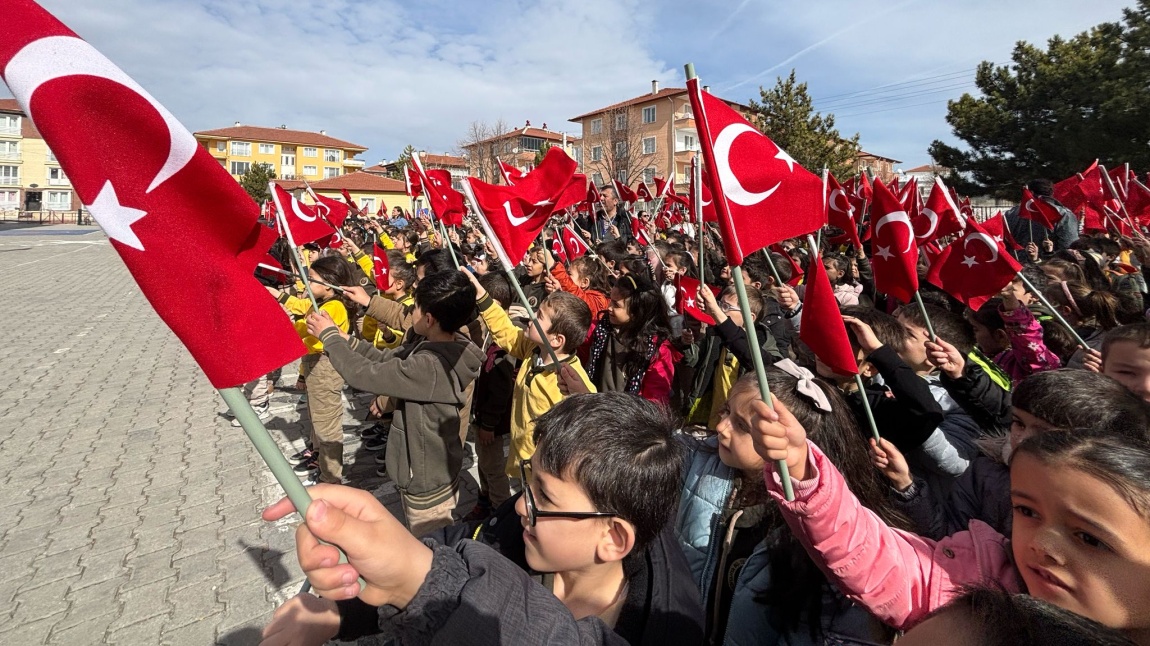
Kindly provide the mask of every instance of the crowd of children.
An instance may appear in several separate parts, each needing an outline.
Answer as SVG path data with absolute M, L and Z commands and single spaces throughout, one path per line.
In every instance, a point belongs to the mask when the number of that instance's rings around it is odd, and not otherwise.
M 750 255 L 740 269 L 727 266 L 717 230 L 689 236 L 641 217 L 628 224 L 627 208 L 604 186 L 605 212 L 564 221 L 590 245 L 589 253 L 569 260 L 553 253 L 550 226 L 518 267 L 506 268 L 471 220 L 444 240 L 416 217 L 349 231 L 343 249 L 304 254 L 318 312 L 297 285 L 271 286 L 309 348 L 301 372 L 312 428 L 307 449 L 293 457 L 312 484 L 313 503 L 297 533 L 297 555 L 314 589 L 284 603 L 264 632 L 264 644 L 309 644 L 381 633 L 406 643 L 577 644 L 1150 644 L 1150 326 L 1144 308 L 1150 244 L 1104 235 L 1083 236 L 1065 248 L 1030 246 L 1020 278 L 974 311 L 921 280 L 923 305 L 903 305 L 877 291 L 865 250 L 824 243 L 819 256 L 837 299 L 862 381 L 833 372 L 802 342 L 804 275 L 813 259 L 804 239 Z M 363 441 L 399 491 L 405 518 L 396 519 L 370 494 L 343 482 L 342 394 L 345 386 L 377 396 Z M 478 506 L 459 509 L 461 474 L 471 444 L 482 491 Z M 375 291 L 369 247 L 388 247 L 390 287 Z M 745 320 L 731 271 L 742 271 L 751 321 Z M 753 365 L 761 357 L 772 398 L 764 403 Z M 795 498 L 787 501 L 776 461 L 787 464 Z M 295 511 L 285 499 L 263 512 L 272 521 Z M 259 413 L 266 398 L 266 378 L 250 388 Z M 701 275 L 704 284 L 689 293 L 680 285 Z M 1044 300 L 1074 329 L 1065 330 Z

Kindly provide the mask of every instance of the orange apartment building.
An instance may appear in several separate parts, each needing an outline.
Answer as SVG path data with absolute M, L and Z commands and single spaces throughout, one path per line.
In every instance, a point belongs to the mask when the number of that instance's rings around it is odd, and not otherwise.
M 467 145 L 463 146 L 464 156 L 467 162 L 467 174 L 489 183 L 503 183 L 496 160 L 500 161 L 525 172 L 534 168 L 536 155 L 543 147 L 545 143 L 551 146 L 560 146 L 579 163 L 582 172 L 582 158 L 579 138 L 563 132 L 548 130 L 546 122 L 540 127 L 533 127 L 527 120 L 523 127 Z

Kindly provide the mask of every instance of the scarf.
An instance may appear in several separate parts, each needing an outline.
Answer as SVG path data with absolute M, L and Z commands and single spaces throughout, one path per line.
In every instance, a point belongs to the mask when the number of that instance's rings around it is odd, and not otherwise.
M 613 333 L 608 317 L 608 313 L 605 311 L 600 314 L 590 341 L 588 375 L 591 382 L 596 383 L 604 367 L 606 350 Z M 644 355 L 644 366 L 633 375 L 627 375 L 625 393 L 639 396 L 643 380 L 659 345 L 660 341 L 657 335 L 653 335 L 647 339 L 647 345 Z

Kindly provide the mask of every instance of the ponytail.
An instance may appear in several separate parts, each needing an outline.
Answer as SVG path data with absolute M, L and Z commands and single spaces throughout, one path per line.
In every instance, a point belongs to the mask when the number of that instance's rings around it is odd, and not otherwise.
M 1084 283 L 1075 281 L 1051 282 L 1044 291 L 1046 297 L 1054 303 L 1070 309 L 1085 324 L 1092 324 L 1104 330 L 1108 330 L 1118 326 L 1118 315 L 1121 305 L 1119 297 L 1109 290 L 1092 289 Z

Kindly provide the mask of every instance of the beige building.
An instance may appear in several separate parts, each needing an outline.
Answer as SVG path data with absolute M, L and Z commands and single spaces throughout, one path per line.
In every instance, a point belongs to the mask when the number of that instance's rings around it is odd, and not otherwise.
M 584 171 L 599 186 L 616 179 L 631 186 L 641 180 L 653 188 L 654 177 L 674 178 L 677 191 L 685 192 L 689 183 L 690 163 L 699 150 L 698 135 L 686 88 L 660 88 L 657 81 L 652 81 L 650 93 L 586 113 L 569 120 L 581 126 L 580 156 L 584 162 Z M 729 106 L 747 116 L 749 108 L 735 102 L 724 100 Z
M 901 161 L 860 150 L 855 161 L 856 173 L 866 173 L 887 183 L 899 174 L 894 170 L 894 165 L 902 163 Z
M 419 154 L 422 165 L 425 170 L 441 169 L 449 172 L 452 178 L 452 185 L 455 190 L 462 190 L 462 179 L 468 175 L 469 165 L 467 158 L 453 155 L 428 153 L 422 150 Z M 374 166 L 364 169 L 365 172 L 392 177 L 402 178 L 404 170 L 399 162 L 382 162 Z
M 382 204 L 389 210 L 396 205 L 407 211 L 411 211 L 411 202 L 406 194 L 404 182 L 373 173 L 358 171 L 316 182 L 307 182 L 317 194 L 336 199 L 343 200 L 342 191 L 346 190 L 359 207 L 365 210 L 368 215 L 374 216 Z M 305 182 L 301 180 L 278 180 L 274 181 L 283 188 L 299 197 L 306 191 Z
M 54 155 L 42 137 L 14 99 L 0 99 L 0 215 L 19 214 L 29 218 L 31 213 L 46 213 L 63 222 L 64 213 L 70 212 L 73 219 L 82 205 Z
M 314 132 L 290 130 L 283 126 L 276 128 L 242 125 L 236 121 L 235 126 L 193 133 L 195 138 L 237 179 L 247 172 L 253 164 L 268 164 L 280 179 L 305 180 L 312 182 L 328 179 L 362 169 L 366 163 L 355 156 L 366 151 L 365 147 L 328 136 L 326 131 Z
M 503 180 L 497 162 L 501 161 L 523 172 L 531 170 L 534 166 L 537 153 L 547 145 L 560 146 L 580 164 L 580 172 L 582 172 L 582 157 L 579 138 L 563 132 L 548 130 L 546 122 L 540 127 L 534 127 L 528 120 L 523 127 L 505 133 L 463 146 L 464 157 L 467 162 L 466 174 L 490 183 L 502 184 Z

